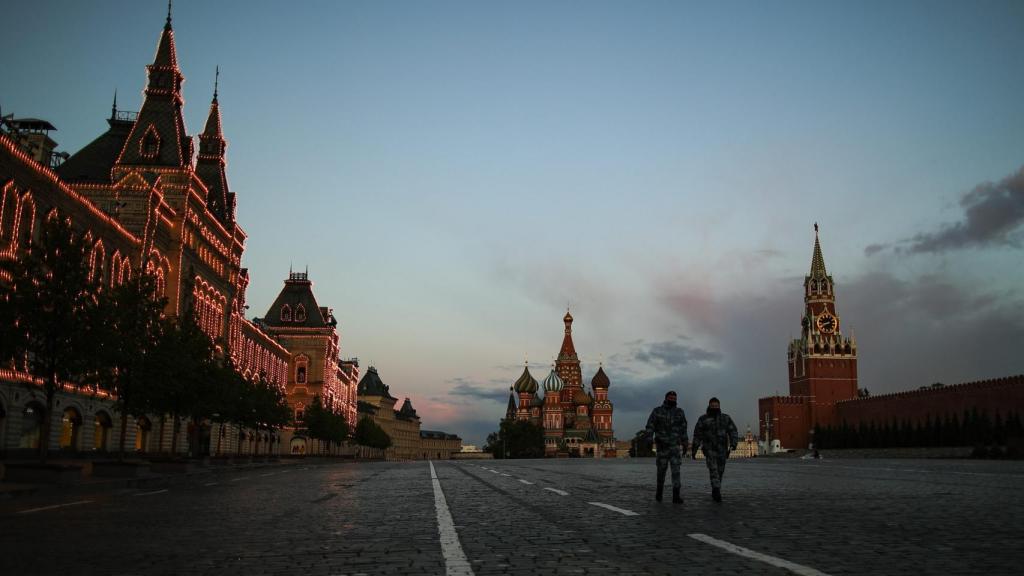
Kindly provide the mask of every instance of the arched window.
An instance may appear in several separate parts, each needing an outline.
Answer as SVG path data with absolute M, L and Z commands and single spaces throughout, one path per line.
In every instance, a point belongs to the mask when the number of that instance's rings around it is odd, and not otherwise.
M 146 158 L 154 158 L 159 154 L 160 142 L 160 137 L 153 125 L 150 125 L 147 129 L 140 143 L 140 155 Z
M 136 424 L 137 428 L 136 433 L 135 450 L 139 452 L 145 452 L 148 450 L 149 440 L 152 428 L 152 423 L 147 417 L 143 416 L 137 420 Z
M 295 419 L 296 423 L 302 422 L 304 418 L 304 405 L 300 403 L 296 405 L 295 414 Z
M 12 182 L 6 186 L 0 194 L 0 246 L 5 246 L 12 241 L 16 225 L 18 212 L 18 199 Z
M 59 441 L 59 448 L 69 450 L 79 450 L 79 441 L 82 418 L 80 414 L 75 408 L 69 407 L 64 410 L 61 422 L 61 433 Z
M 27 449 L 39 449 L 41 425 L 46 411 L 40 403 L 32 402 L 25 406 L 22 415 L 22 422 L 18 446 Z
M 90 255 L 90 269 L 89 278 L 102 285 L 104 277 L 105 249 L 102 239 L 94 245 Z
M 112 426 L 112 421 L 110 416 L 105 412 L 97 412 L 94 419 L 94 436 L 93 449 L 99 451 L 106 451 L 108 448 L 108 443 Z
M 308 359 L 304 357 L 299 357 L 296 361 L 296 371 L 295 380 L 297 384 L 305 384 L 307 381 L 307 373 Z
M 164 296 L 166 291 L 166 283 L 165 274 L 163 268 L 157 268 L 155 276 L 155 291 L 158 298 Z
M 283 322 L 290 322 L 292 318 L 291 309 L 289 305 L 286 304 L 282 306 L 280 314 L 280 320 Z
M 21 206 L 21 221 L 18 227 L 18 244 L 20 249 L 25 250 L 29 249 L 32 243 L 33 237 L 35 215 L 36 211 L 35 207 L 35 203 L 30 194 L 26 194 L 22 199 Z
M 301 303 L 296 307 L 295 314 L 295 322 L 304 322 L 306 319 L 306 312 L 304 307 Z

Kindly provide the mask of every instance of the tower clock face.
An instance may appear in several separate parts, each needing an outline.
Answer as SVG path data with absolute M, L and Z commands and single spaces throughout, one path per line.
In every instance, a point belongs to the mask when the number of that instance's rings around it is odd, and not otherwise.
M 817 326 L 820 332 L 827 334 L 833 334 L 838 330 L 839 324 L 839 318 L 827 311 L 818 317 L 817 322 Z

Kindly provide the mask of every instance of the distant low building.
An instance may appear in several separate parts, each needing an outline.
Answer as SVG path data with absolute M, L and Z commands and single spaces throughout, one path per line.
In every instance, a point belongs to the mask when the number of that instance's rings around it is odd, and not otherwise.
M 460 437 L 454 434 L 437 431 L 421 430 L 420 434 L 421 444 L 421 448 L 425 459 L 449 459 L 460 452 L 462 447 L 462 441 Z
M 358 405 L 358 418 L 370 418 L 391 438 L 392 446 L 384 452 L 387 460 L 409 460 L 433 458 L 449 458 L 454 453 L 458 452 L 461 446 L 461 439 L 456 435 L 443 432 L 427 431 L 428 437 L 424 438 L 420 419 L 409 398 L 405 398 L 400 410 L 393 409 L 398 400 L 390 394 L 390 387 L 382 381 L 376 368 L 371 365 L 357 387 Z

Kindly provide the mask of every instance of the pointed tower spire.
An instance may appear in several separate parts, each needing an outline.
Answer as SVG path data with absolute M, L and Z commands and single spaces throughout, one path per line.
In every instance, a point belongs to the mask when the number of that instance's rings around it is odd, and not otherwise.
M 115 87 L 111 112 L 111 120 L 115 120 L 117 115 L 117 88 Z
M 184 78 L 178 66 L 169 5 L 168 18 L 161 34 L 154 60 L 147 68 L 148 82 L 145 91 L 145 98 L 135 123 L 118 160 L 117 165 L 138 165 L 183 168 L 189 168 L 192 162 L 193 144 L 186 132 L 182 113 L 183 101 L 181 89 Z
M 229 190 L 226 177 L 226 152 L 227 142 L 223 136 L 218 97 L 219 85 L 219 65 L 215 70 L 215 83 L 210 109 L 203 133 L 199 137 L 200 145 L 196 163 L 196 173 L 207 188 L 207 207 L 220 222 L 226 225 L 234 221 L 235 196 Z
M 510 420 L 514 420 L 517 410 L 514 393 L 513 391 L 513 387 L 509 387 L 509 398 L 506 411 L 506 419 Z
M 814 224 L 815 234 L 815 240 L 810 271 L 810 277 L 815 278 L 823 278 L 827 276 L 825 264 L 820 245 L 819 234 L 819 228 L 817 223 Z
M 168 9 L 166 21 L 165 26 L 165 30 L 170 30 L 172 21 L 172 0 L 168 0 Z

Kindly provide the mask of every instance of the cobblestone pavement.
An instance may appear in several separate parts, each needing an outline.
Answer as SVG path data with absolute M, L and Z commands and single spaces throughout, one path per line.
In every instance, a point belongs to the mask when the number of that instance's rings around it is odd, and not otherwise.
M 161 486 L 67 494 L 53 490 L 0 502 L 0 574 L 246 574 L 261 575 L 444 574 L 453 548 L 461 548 L 473 573 L 481 574 L 1019 574 L 1024 554 L 1024 463 L 920 460 L 809 461 L 786 459 L 730 460 L 726 471 L 722 504 L 713 503 L 703 462 L 683 461 L 684 506 L 653 501 L 654 460 L 434 461 L 445 504 L 436 498 L 427 462 L 387 463 L 306 464 L 217 473 Z M 441 507 L 449 510 L 458 539 L 439 539 L 439 516 Z

